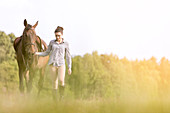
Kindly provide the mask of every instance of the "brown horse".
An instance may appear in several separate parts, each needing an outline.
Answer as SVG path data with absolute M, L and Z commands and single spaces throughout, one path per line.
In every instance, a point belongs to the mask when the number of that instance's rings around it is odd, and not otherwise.
M 47 46 L 45 42 L 36 35 L 35 30 L 35 29 L 38 24 L 38 20 L 34 26 L 27 24 L 27 20 L 25 18 L 24 22 L 25 30 L 24 28 L 23 34 L 22 36 L 15 39 L 14 44 L 14 48 L 16 52 L 16 58 L 18 63 L 19 71 L 19 88 L 21 93 L 25 92 L 24 91 L 24 78 L 25 78 L 27 90 L 28 94 L 30 92 L 32 88 L 32 84 L 35 72 L 38 70 L 40 71 L 40 78 L 38 84 L 38 89 L 39 87 L 38 94 L 39 94 L 43 86 L 43 82 L 44 78 L 45 70 L 49 57 L 48 56 L 44 57 L 41 57 L 33 54 L 36 52 L 41 51 L 45 51 L 47 48 Z M 44 50 L 43 48 L 44 46 Z

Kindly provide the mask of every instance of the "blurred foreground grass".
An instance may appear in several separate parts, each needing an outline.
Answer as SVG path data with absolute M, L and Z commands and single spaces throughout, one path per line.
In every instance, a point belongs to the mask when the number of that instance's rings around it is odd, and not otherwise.
M 116 100 L 114 99 L 100 99 L 82 100 L 70 99 L 66 99 L 59 101 L 53 101 L 50 94 L 49 97 L 41 98 L 37 98 L 33 96 L 24 96 L 19 94 L 15 94 L 9 95 L 1 95 L 0 98 L 0 113 L 170 113 L 170 98 L 149 99 L 145 98 L 145 99 L 141 97 L 140 99 L 138 98 L 133 97 Z

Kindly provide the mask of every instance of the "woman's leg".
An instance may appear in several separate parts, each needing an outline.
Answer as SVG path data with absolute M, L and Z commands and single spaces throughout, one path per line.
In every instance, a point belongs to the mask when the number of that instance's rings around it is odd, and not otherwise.
M 52 91 L 53 99 L 56 100 L 57 96 L 58 82 L 58 78 L 57 67 L 53 66 L 50 66 L 50 71 L 52 83 L 52 89 L 53 87 Z
M 52 88 L 54 89 L 58 89 L 58 78 L 57 67 L 53 66 L 50 66 L 50 70 L 52 82 Z
M 61 65 L 63 66 L 58 67 L 58 74 L 59 84 L 60 86 L 64 86 L 66 84 L 64 83 L 65 77 L 65 65 Z
M 59 84 L 60 98 L 61 100 L 63 98 L 64 94 L 64 90 L 65 86 L 64 88 L 65 82 L 64 83 L 65 77 L 65 65 L 61 65 L 63 66 L 58 67 L 58 74 Z

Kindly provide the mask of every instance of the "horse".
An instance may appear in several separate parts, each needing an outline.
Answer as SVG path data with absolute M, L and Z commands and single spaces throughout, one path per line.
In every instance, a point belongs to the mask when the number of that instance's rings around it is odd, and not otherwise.
M 35 29 L 38 24 L 38 20 L 35 25 L 33 25 L 27 24 L 27 20 L 25 18 L 24 23 L 25 28 L 24 28 L 22 36 L 19 37 L 14 40 L 13 46 L 15 50 L 16 54 L 16 59 L 18 64 L 19 70 L 19 89 L 21 93 L 24 93 L 24 77 L 25 79 L 27 91 L 29 93 L 31 92 L 33 79 L 37 70 L 39 70 L 40 80 L 39 78 L 38 85 L 38 94 L 39 96 L 41 89 L 42 91 L 43 86 L 45 71 L 46 66 L 48 62 L 49 56 L 43 57 L 35 55 L 34 53 L 37 52 L 45 51 L 47 49 L 47 45 L 46 44 L 40 37 L 36 35 Z

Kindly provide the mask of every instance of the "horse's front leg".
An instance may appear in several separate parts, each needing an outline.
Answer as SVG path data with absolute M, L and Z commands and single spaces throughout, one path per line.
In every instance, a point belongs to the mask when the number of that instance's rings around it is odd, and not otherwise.
M 29 73 L 29 77 L 27 85 L 27 93 L 30 93 L 32 89 L 32 85 L 34 74 L 35 73 L 34 70 L 30 70 Z
M 19 69 L 19 89 L 21 93 L 24 93 L 24 79 L 23 81 L 24 75 L 24 70 L 20 68 Z
M 24 75 L 25 78 L 26 86 L 28 88 L 29 76 L 29 71 L 28 69 L 25 73 L 25 77 Z
M 44 79 L 45 69 L 43 67 L 40 71 L 40 78 L 38 84 L 38 96 L 39 96 L 41 91 L 43 87 Z

